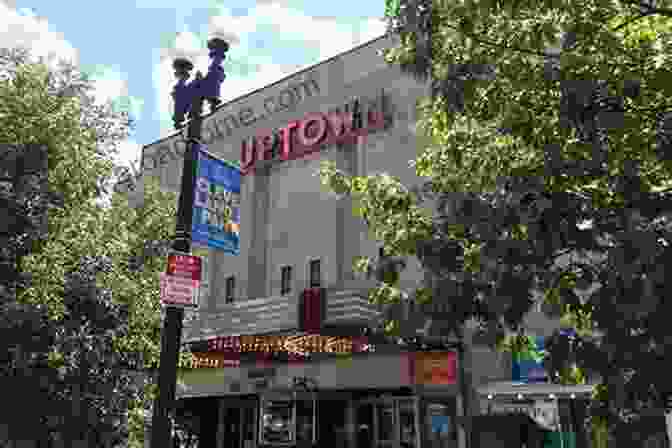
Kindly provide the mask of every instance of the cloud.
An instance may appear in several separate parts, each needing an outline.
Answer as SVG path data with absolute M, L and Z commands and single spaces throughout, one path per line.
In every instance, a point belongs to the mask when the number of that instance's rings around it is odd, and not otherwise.
M 344 22 L 336 18 L 309 16 L 298 10 L 287 6 L 285 0 L 257 0 L 256 5 L 245 15 L 236 15 L 233 10 L 219 4 L 213 8 L 218 12 L 210 18 L 207 27 L 207 35 L 199 35 L 185 28 L 176 37 L 169 47 L 160 50 L 160 62 L 155 67 L 153 76 L 157 97 L 155 116 L 161 124 L 161 139 L 173 133 L 171 117 L 173 108 L 170 96 L 175 80 L 171 64 L 174 57 L 187 57 L 195 64 L 195 69 L 206 73 L 209 62 L 206 47 L 206 38 L 214 36 L 222 37 L 230 43 L 231 47 L 225 66 L 227 78 L 222 87 L 222 101 L 229 101 L 280 79 L 307 66 L 332 57 L 364 42 L 383 35 L 385 31 L 385 23 L 379 19 L 367 17 Z M 290 60 L 283 58 L 283 52 L 271 47 L 258 46 L 260 40 L 276 43 L 289 42 L 295 50 L 292 55 L 304 53 L 309 56 L 298 63 L 295 56 Z M 284 50 L 285 57 L 289 54 Z
M 361 43 L 377 38 L 385 34 L 387 30 L 387 24 L 383 19 L 379 18 L 367 18 L 362 24 L 364 30 L 360 32 L 359 39 Z
M 256 0 L 256 4 L 259 5 L 276 5 L 274 4 L 281 5 L 287 5 L 292 2 L 286 0 Z
M 309 46 L 318 46 L 320 50 L 319 60 L 323 60 L 333 56 L 361 43 L 384 34 L 384 24 L 381 20 L 373 18 L 353 19 L 349 22 L 340 21 L 336 18 L 323 16 L 309 16 L 299 10 L 284 5 L 284 1 L 265 1 L 258 1 L 256 6 L 245 16 L 233 16 L 230 10 L 223 7 L 219 8 L 220 14 L 211 18 L 209 32 L 214 33 L 224 30 L 238 42 L 247 47 L 251 47 L 248 36 L 264 27 L 273 29 L 279 41 L 294 40 L 297 44 L 301 42 Z M 362 27 L 366 30 L 363 34 L 358 30 Z
M 208 24 L 208 31 L 210 35 L 222 37 L 233 47 L 237 46 L 241 44 L 241 39 L 256 29 L 256 19 L 248 15 L 233 15 L 233 11 L 221 8 L 219 14 L 211 17 Z
M 128 139 L 118 144 L 118 153 L 115 158 L 115 161 L 120 165 L 126 166 L 134 170 L 138 169 L 141 152 L 141 145 L 133 139 Z
M 56 67 L 60 61 L 66 61 L 74 64 L 78 63 L 78 52 L 64 37 L 61 33 L 51 29 L 46 19 L 38 16 L 31 10 L 24 8 L 18 11 L 14 8 L 15 2 L 3 1 L 0 5 L 0 41 L 5 48 L 14 48 L 23 47 L 31 50 L 31 57 L 35 60 L 42 58 L 44 63 L 51 67 Z
M 108 66 L 97 66 L 93 69 L 87 72 L 95 84 L 96 92 L 96 102 L 100 104 L 106 103 L 114 100 L 120 97 L 128 97 L 128 83 L 120 71 Z
M 79 66 L 79 51 L 59 32 L 53 29 L 46 18 L 36 15 L 32 10 L 24 8 L 17 10 L 13 7 L 15 2 L 0 0 L 0 41 L 5 48 L 12 48 L 23 47 L 30 50 L 30 58 L 36 61 L 40 60 L 52 69 L 56 69 L 60 60 Z M 137 120 L 140 116 L 143 104 L 141 99 L 130 97 L 128 93 L 128 83 L 120 70 L 105 66 L 97 66 L 88 71 L 92 78 L 94 89 L 93 94 L 97 103 L 103 103 L 110 101 L 116 106 L 123 108 Z M 136 143 L 130 140 L 120 143 L 120 163 L 128 163 L 137 157 Z
M 284 40 L 292 40 L 302 42 L 309 46 L 319 46 L 319 60 L 329 58 L 352 47 L 358 43 L 352 26 L 327 17 L 314 17 L 306 15 L 297 10 L 283 6 L 277 3 L 259 4 L 255 9 L 255 13 L 260 23 L 271 26 L 276 29 L 279 36 Z

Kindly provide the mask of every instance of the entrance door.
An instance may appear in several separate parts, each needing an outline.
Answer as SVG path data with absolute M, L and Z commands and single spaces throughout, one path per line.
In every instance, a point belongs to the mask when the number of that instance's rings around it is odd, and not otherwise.
M 362 403 L 358 405 L 356 414 L 357 434 L 356 439 L 357 443 L 356 448 L 372 448 L 374 445 L 374 411 L 372 403 Z
M 222 448 L 241 448 L 241 409 L 239 408 L 227 407 L 223 409 L 223 425 L 224 427 Z
M 357 425 L 358 431 L 357 448 L 419 448 L 419 422 L 417 412 L 417 398 L 395 398 L 389 397 L 359 403 L 357 409 Z
M 398 427 L 395 409 L 395 402 L 391 400 L 385 400 L 375 404 L 375 419 L 374 421 L 376 446 L 380 448 L 396 448 L 397 430 Z
M 241 413 L 241 448 L 253 448 L 256 446 L 257 424 L 257 408 L 256 401 L 248 402 L 240 409 Z
M 397 423 L 398 421 L 400 444 L 401 448 L 419 448 L 419 419 L 416 410 L 416 401 L 413 397 L 409 399 L 400 399 L 396 401 L 397 407 Z
M 257 422 L 257 410 L 256 401 L 252 400 L 240 400 L 242 401 L 232 403 L 223 408 L 222 424 L 223 422 L 222 442 L 219 448 L 253 448 L 256 446 Z

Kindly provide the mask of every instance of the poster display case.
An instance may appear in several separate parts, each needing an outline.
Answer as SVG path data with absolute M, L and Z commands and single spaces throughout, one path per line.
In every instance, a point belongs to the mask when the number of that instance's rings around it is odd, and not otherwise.
M 385 397 L 358 401 L 356 405 L 357 411 L 357 434 L 358 446 L 370 446 L 378 448 L 420 448 L 420 438 L 418 408 L 418 397 Z
M 311 393 L 289 393 L 283 394 L 265 395 L 260 401 L 259 445 L 271 447 L 304 446 L 310 446 L 316 443 L 317 435 L 316 425 L 317 409 L 317 403 L 315 395 Z
M 456 403 L 455 399 L 447 399 L 443 400 L 433 400 L 425 401 L 425 416 L 424 440 L 425 444 L 423 448 L 458 448 L 457 428 L 455 420 L 456 408 Z

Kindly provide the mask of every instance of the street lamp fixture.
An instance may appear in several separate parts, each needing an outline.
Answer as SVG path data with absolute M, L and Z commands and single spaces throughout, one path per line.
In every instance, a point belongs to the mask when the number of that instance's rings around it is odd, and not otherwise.
M 193 119 L 202 114 L 201 108 L 203 100 L 209 101 L 211 112 L 222 102 L 219 97 L 220 87 L 226 76 L 221 65 L 226 57 L 230 45 L 221 38 L 212 38 L 208 42 L 209 55 L 212 61 L 204 78 L 199 70 L 191 82 L 187 81 L 194 66 L 192 62 L 185 58 L 177 58 L 173 63 L 174 74 L 178 80 L 173 90 L 172 95 L 174 102 L 174 114 L 173 118 L 175 129 L 179 130 L 183 127 L 183 123 L 187 114 Z
M 180 130 L 183 126 L 187 113 L 189 118 L 187 137 L 187 146 L 184 157 L 179 200 L 177 213 L 176 234 L 172 246 L 173 250 L 190 254 L 191 247 L 192 207 L 194 199 L 194 186 L 196 178 L 197 152 L 201 137 L 203 106 L 204 101 L 209 101 L 212 111 L 220 104 L 219 93 L 221 85 L 225 78 L 224 70 L 221 65 L 230 46 L 221 38 L 213 38 L 208 41 L 209 56 L 212 60 L 205 77 L 198 71 L 191 82 L 187 82 L 194 65 L 186 58 L 177 58 L 173 64 L 177 81 L 172 94 L 174 101 L 174 111 L 173 120 L 175 129 Z M 165 448 L 171 446 L 171 416 L 174 406 L 178 359 L 184 312 L 181 307 L 167 306 L 161 341 L 160 365 L 158 378 L 159 394 L 154 404 L 152 421 L 151 448 Z

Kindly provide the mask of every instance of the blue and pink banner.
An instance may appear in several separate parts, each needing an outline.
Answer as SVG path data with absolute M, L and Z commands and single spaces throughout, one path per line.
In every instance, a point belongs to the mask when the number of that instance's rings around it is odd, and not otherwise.
M 195 185 L 192 226 L 192 243 L 217 249 L 232 255 L 239 255 L 240 227 L 240 169 L 233 164 L 217 158 L 206 151 L 205 146 L 201 145 L 197 153 L 197 173 Z M 229 209 L 231 213 L 229 222 L 225 219 Z

